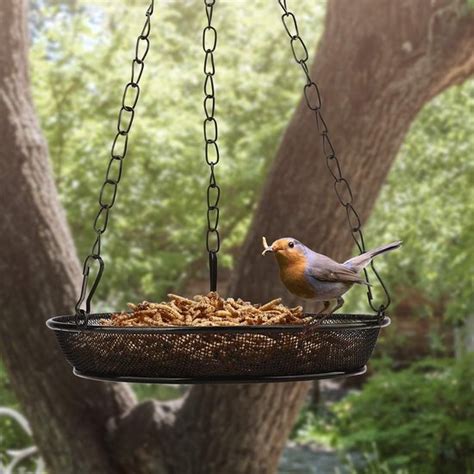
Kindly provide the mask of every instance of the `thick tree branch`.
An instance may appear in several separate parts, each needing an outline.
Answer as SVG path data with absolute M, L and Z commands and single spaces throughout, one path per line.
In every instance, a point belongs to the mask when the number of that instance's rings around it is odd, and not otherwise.
M 201 473 L 273 473 L 292 423 L 307 392 L 308 384 L 201 386 L 193 388 L 184 400 L 175 406 L 150 402 L 137 406 L 127 386 L 86 382 L 73 377 L 44 321 L 53 313 L 68 311 L 76 293 L 80 269 L 52 179 L 46 148 L 31 104 L 27 68 L 26 0 L 2 0 L 0 7 L 0 110 L 1 124 L 0 175 L 2 230 L 0 237 L 0 268 L 8 277 L 0 289 L 0 302 L 3 312 L 0 322 L 0 350 L 17 394 L 32 425 L 36 440 L 52 473 Z M 411 122 L 425 102 L 450 85 L 458 83 L 472 73 L 472 15 L 466 11 L 466 4 L 455 0 L 398 0 L 331 0 L 328 7 L 325 29 L 311 72 L 320 85 L 325 115 L 339 157 L 356 193 L 356 204 L 365 222 Z M 284 294 L 271 259 L 259 259 L 261 234 L 273 238 L 289 234 L 338 259 L 348 255 L 353 244 L 345 225 L 345 213 L 337 206 L 310 113 L 301 101 L 286 132 L 270 172 L 233 283 L 233 294 L 257 301 Z M 289 48 L 283 31 L 280 47 Z
M 2 310 L 0 321 L 0 352 L 19 400 L 32 426 L 36 443 L 45 459 L 50 473 L 119 473 L 120 469 L 109 455 L 105 439 L 109 419 L 117 417 L 135 404 L 133 393 L 125 386 L 88 382 L 73 377 L 70 366 L 66 363 L 53 335 L 45 326 L 45 320 L 52 315 L 69 313 L 77 294 L 81 271 L 63 211 L 60 206 L 53 180 L 45 142 L 40 132 L 29 89 L 28 71 L 27 0 L 1 0 L 0 7 L 0 134 L 2 145 L 0 152 L 0 175 L 2 230 L 0 234 L 0 269 L 4 277 L 0 289 L 0 306 Z

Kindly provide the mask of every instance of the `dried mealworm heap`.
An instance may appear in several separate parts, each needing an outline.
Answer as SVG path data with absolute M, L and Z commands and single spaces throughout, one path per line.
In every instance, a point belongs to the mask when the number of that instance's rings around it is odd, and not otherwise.
M 262 305 L 255 304 L 235 298 L 222 299 L 217 292 L 211 292 L 206 295 L 197 295 L 192 299 L 173 294 L 168 294 L 169 302 L 153 303 L 145 301 L 139 304 L 128 303 L 131 313 L 114 313 L 110 320 L 101 320 L 102 324 L 111 326 L 136 327 L 159 326 L 163 327 L 182 326 L 219 326 L 252 325 L 302 324 L 305 322 L 303 310 L 301 306 L 290 308 L 283 305 L 280 297 Z

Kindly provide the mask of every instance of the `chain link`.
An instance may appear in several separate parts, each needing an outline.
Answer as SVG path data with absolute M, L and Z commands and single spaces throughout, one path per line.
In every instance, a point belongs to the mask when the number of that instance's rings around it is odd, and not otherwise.
M 101 239 L 107 228 L 110 212 L 116 201 L 118 186 L 122 176 L 123 162 L 126 156 L 128 147 L 128 136 L 132 126 L 135 114 L 135 108 L 138 102 L 140 91 L 139 83 L 141 79 L 144 67 L 144 60 L 148 53 L 150 46 L 151 17 L 154 9 L 154 0 L 152 0 L 146 12 L 146 19 L 143 27 L 136 41 L 135 48 L 135 56 L 132 62 L 131 80 L 125 86 L 117 121 L 117 132 L 112 143 L 110 159 L 107 168 L 104 181 L 99 193 L 99 210 L 94 220 L 93 227 L 96 237 L 90 252 L 84 260 L 83 271 L 83 278 L 80 295 L 75 305 L 76 323 L 87 325 L 92 299 L 102 276 L 105 264 L 101 256 Z M 87 295 L 88 281 L 92 265 L 98 265 L 96 277 Z M 86 299 L 86 310 L 80 308 Z
M 154 0 L 152 0 L 147 10 L 145 23 L 135 45 L 135 56 L 132 62 L 131 78 L 125 87 L 118 116 L 117 129 L 111 148 L 111 157 L 108 164 L 104 181 L 99 193 L 99 210 L 94 220 L 93 228 L 96 235 L 91 251 L 84 260 L 81 293 L 75 306 L 76 322 L 87 324 L 92 298 L 100 281 L 104 268 L 104 262 L 101 256 L 101 238 L 107 228 L 110 211 L 115 204 L 118 186 L 122 175 L 123 164 L 128 148 L 128 135 L 132 126 L 140 93 L 140 82 L 144 67 L 144 61 L 149 51 L 150 45 L 149 37 L 151 29 L 150 19 L 154 9 Z M 217 288 L 217 254 L 220 248 L 220 235 L 218 230 L 220 190 L 215 174 L 215 166 L 219 163 L 218 126 L 215 117 L 215 87 L 214 80 L 215 70 L 214 55 L 217 45 L 217 30 L 211 25 L 215 0 L 204 0 L 207 19 L 207 24 L 203 30 L 202 45 L 204 53 L 204 98 L 203 105 L 205 116 L 203 123 L 203 130 L 205 149 L 205 158 L 210 170 L 209 183 L 207 189 L 207 221 L 206 248 L 209 254 L 211 292 Z M 360 218 L 353 205 L 353 195 L 349 182 L 342 176 L 341 167 L 334 148 L 330 140 L 327 125 L 321 113 L 321 98 L 318 86 L 311 78 L 307 62 L 309 57 L 307 48 L 299 33 L 296 17 L 287 7 L 287 0 L 277 0 L 283 10 L 282 21 L 289 38 L 293 56 L 305 75 L 304 95 L 308 108 L 314 112 L 317 128 L 322 140 L 323 151 L 328 169 L 334 180 L 334 188 L 339 201 L 346 210 L 348 222 L 355 242 L 361 253 L 366 250 Z M 390 304 L 390 297 L 386 287 L 372 262 L 371 267 L 385 294 L 385 301 L 378 306 L 374 304 L 371 290 L 368 286 L 368 301 L 373 310 L 383 314 Z M 94 263 L 98 265 L 97 274 L 88 294 L 87 289 L 90 271 Z M 80 308 L 86 299 L 86 310 Z M 367 271 L 364 269 L 367 282 L 369 281 Z
M 205 9 L 207 18 L 207 25 L 203 28 L 202 45 L 205 54 L 203 70 L 205 75 L 203 87 L 204 95 L 203 105 L 205 116 L 203 123 L 203 129 L 205 152 L 205 159 L 210 171 L 209 183 L 207 189 L 207 221 L 206 246 L 209 256 L 210 280 L 210 291 L 217 291 L 217 254 L 220 248 L 220 235 L 218 230 L 220 190 L 215 174 L 215 167 L 218 163 L 220 158 L 218 143 L 218 126 L 215 116 L 216 103 L 214 78 L 215 72 L 214 53 L 217 46 L 217 31 L 212 25 L 212 19 L 215 0 L 204 0 Z
M 334 189 L 340 204 L 346 209 L 347 219 L 353 238 L 360 252 L 365 252 L 366 248 L 360 218 L 353 205 L 353 193 L 348 180 L 343 177 L 340 164 L 333 145 L 330 139 L 327 125 L 321 113 L 321 96 L 317 84 L 312 80 L 307 63 L 308 59 L 308 50 L 299 33 L 296 17 L 287 7 L 287 0 L 277 0 L 284 13 L 281 18 L 286 32 L 290 39 L 290 44 L 295 62 L 301 66 L 307 82 L 304 87 L 304 95 L 307 107 L 314 112 L 317 129 L 322 141 L 322 147 L 328 169 L 334 180 Z M 385 293 L 384 301 L 379 304 L 374 304 L 371 286 L 367 287 L 367 296 L 370 307 L 382 317 L 391 302 L 388 290 L 381 277 L 375 268 L 373 262 L 370 267 Z M 369 283 L 368 271 L 364 269 L 366 281 Z

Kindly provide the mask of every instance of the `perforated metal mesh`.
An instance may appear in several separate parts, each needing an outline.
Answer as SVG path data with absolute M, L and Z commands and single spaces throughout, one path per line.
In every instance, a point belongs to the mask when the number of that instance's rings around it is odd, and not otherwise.
M 333 372 L 354 372 L 366 364 L 374 348 L 381 327 L 389 323 L 388 317 L 381 323 L 376 315 L 363 315 L 337 314 L 323 321 L 319 327 L 281 326 L 255 326 L 195 328 L 114 328 L 101 325 L 98 320 L 110 318 L 110 314 L 96 314 L 90 316 L 88 328 L 77 328 L 73 316 L 60 316 L 50 319 L 47 324 L 55 332 L 61 347 L 69 363 L 79 372 L 92 376 L 108 378 L 121 377 L 169 378 L 252 378 L 270 376 L 289 376 Z

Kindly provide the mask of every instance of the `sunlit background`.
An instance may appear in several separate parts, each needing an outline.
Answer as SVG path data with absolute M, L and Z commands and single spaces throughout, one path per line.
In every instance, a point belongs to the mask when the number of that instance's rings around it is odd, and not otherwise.
M 474 372 L 473 311 L 474 149 L 474 79 L 451 88 L 425 106 L 411 127 L 365 230 L 374 243 L 389 242 L 395 236 L 406 242 L 403 251 L 393 253 L 388 264 L 380 258 L 379 267 L 393 293 L 393 323 L 378 346 L 368 377 L 347 383 L 322 382 L 301 413 L 280 468 L 282 473 L 330 472 L 411 473 L 469 473 L 474 469 Z M 202 9 L 192 1 L 161 2 L 152 21 L 152 37 L 119 194 L 103 244 L 106 273 L 98 295 L 98 310 L 121 309 L 127 301 L 160 300 L 171 290 L 189 295 L 205 289 L 207 284 L 205 243 L 207 170 L 202 152 Z M 58 188 L 80 256 L 86 255 L 94 240 L 92 222 L 98 208 L 97 196 L 106 168 L 124 84 L 128 81 L 130 64 L 144 12 L 142 2 L 58 1 L 32 0 L 30 16 L 31 39 L 31 74 L 34 100 L 47 141 Z M 274 2 L 255 0 L 251 2 L 222 2 L 214 21 L 219 32 L 219 46 L 216 53 L 217 115 L 219 123 L 221 159 L 217 173 L 222 189 L 221 212 L 222 256 L 224 289 L 243 241 L 266 173 L 301 94 L 301 75 L 293 63 Z M 314 52 L 324 23 L 324 2 L 300 0 L 296 3 L 301 33 Z M 28 444 L 28 438 L 12 420 L 1 419 L 0 424 L 0 461 L 6 461 L 6 450 Z M 182 393 L 177 388 L 136 386 L 139 397 L 173 398 Z M 0 365 L 0 405 L 20 409 L 11 390 L 6 373 Z M 363 310 L 364 289 L 354 291 L 347 303 L 352 310 Z

